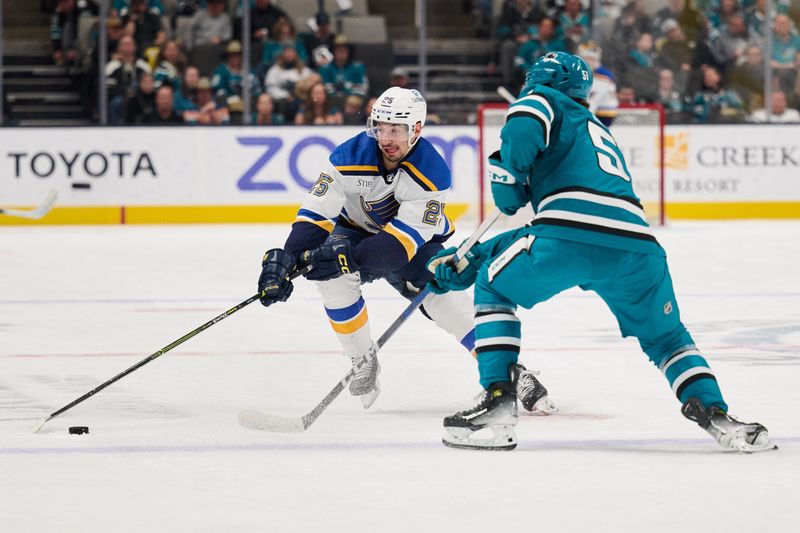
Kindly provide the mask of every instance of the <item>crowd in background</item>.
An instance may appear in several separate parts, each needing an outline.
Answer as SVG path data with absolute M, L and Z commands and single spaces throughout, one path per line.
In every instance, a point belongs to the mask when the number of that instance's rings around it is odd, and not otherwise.
M 372 103 L 368 74 L 364 65 L 353 58 L 354 47 L 343 34 L 335 34 L 327 13 L 309 14 L 311 31 L 299 33 L 288 15 L 269 0 L 250 0 L 251 69 L 245 72 L 241 39 L 241 0 L 233 16 L 227 0 L 179 0 L 171 17 L 166 17 L 161 0 L 114 0 L 106 25 L 108 61 L 105 66 L 109 124 L 197 124 L 212 125 L 244 122 L 243 91 L 247 83 L 254 104 L 250 123 L 262 125 L 302 124 L 364 124 Z M 99 9 L 94 0 L 57 0 L 52 18 L 51 33 L 54 61 L 58 64 L 76 65 L 84 69 L 84 102 L 97 102 L 99 28 L 92 29 L 90 51 L 81 53 L 78 32 L 81 15 L 98 15 Z M 189 30 L 176 39 L 178 26 Z
M 774 75 L 771 81 L 771 120 L 781 122 L 800 122 L 800 39 L 797 29 L 800 18 L 800 1 L 776 0 L 772 20 L 766 20 L 766 0 L 665 0 L 663 7 L 652 15 L 646 12 L 644 0 L 602 0 L 599 11 L 592 12 L 589 0 L 506 0 L 500 19 L 496 22 L 497 64 L 505 86 L 518 90 L 529 66 L 548 51 L 566 51 L 583 55 L 595 63 L 595 76 L 613 84 L 620 104 L 659 103 L 664 104 L 668 121 L 686 123 L 765 121 L 764 82 L 764 60 L 771 62 Z M 773 28 L 774 44 L 771 55 L 765 59 L 765 31 L 768 24 Z
M 671 122 L 720 122 L 763 121 L 766 117 L 764 97 L 764 61 L 771 62 L 773 73 L 770 109 L 773 121 L 800 121 L 800 38 L 797 29 L 800 18 L 800 2 L 777 0 L 771 21 L 765 14 L 766 0 L 666 0 L 662 9 L 649 15 L 644 0 L 601 0 L 599 10 L 592 10 L 591 0 L 505 0 L 500 17 L 492 18 L 492 0 L 465 0 L 486 32 L 491 32 L 497 45 L 495 62 L 487 68 L 496 69 L 506 87 L 518 91 L 528 67 L 547 51 L 567 51 L 586 55 L 591 61 L 597 78 L 613 87 L 619 104 L 661 102 Z M 285 12 L 268 0 L 251 0 L 251 71 L 243 72 L 239 0 L 237 12 L 224 0 L 176 0 L 174 12 L 166 18 L 161 0 L 113 0 L 107 27 L 109 61 L 105 66 L 109 104 L 108 115 L 111 124 L 154 124 L 175 123 L 222 124 L 243 122 L 243 87 L 248 84 L 254 104 L 252 124 L 362 124 L 374 98 L 364 64 L 354 59 L 354 48 L 345 35 L 335 35 L 327 13 L 310 14 L 310 31 L 299 31 Z M 83 14 L 97 15 L 98 9 L 93 0 L 56 0 L 51 29 L 54 62 L 82 66 L 85 71 L 85 102 L 96 102 L 98 29 L 93 30 L 88 54 L 78 49 L 77 20 Z M 775 36 L 771 56 L 764 58 L 765 30 L 770 25 Z M 408 75 L 398 68 L 391 83 L 408 85 Z M 181 18 L 190 31 L 176 37 Z

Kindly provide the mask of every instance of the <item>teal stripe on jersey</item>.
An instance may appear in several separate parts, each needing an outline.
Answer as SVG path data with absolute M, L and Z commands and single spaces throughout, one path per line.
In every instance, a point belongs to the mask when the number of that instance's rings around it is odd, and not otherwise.
M 510 380 L 508 366 L 517 362 L 521 343 L 521 324 L 515 315 L 509 310 L 504 309 L 485 312 L 476 313 L 475 340 L 475 351 L 477 355 L 481 385 L 486 389 L 493 383 Z
M 705 358 L 698 354 L 696 355 L 691 355 L 683 358 L 671 365 L 666 369 L 665 376 L 672 388 L 675 384 L 676 379 L 689 370 L 698 367 L 702 367 L 710 371 L 710 368 Z

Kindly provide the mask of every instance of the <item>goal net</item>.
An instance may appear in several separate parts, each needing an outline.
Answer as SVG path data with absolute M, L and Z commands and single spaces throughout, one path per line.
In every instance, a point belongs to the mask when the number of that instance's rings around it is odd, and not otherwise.
M 653 225 L 663 225 L 665 221 L 664 202 L 664 115 L 662 106 L 658 104 L 647 104 L 621 107 L 610 129 L 622 152 L 633 180 L 634 191 L 641 201 L 649 222 Z M 478 217 L 482 220 L 487 212 L 493 208 L 489 182 L 485 172 L 488 156 L 500 148 L 500 131 L 505 122 L 507 104 L 482 104 L 478 109 L 479 143 L 479 180 Z M 523 224 L 533 217 L 532 209 L 528 206 L 512 218 L 511 224 Z

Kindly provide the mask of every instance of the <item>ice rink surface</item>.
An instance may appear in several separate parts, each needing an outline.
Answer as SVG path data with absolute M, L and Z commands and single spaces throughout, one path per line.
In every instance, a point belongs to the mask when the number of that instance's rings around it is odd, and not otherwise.
M 781 450 L 751 455 L 726 452 L 698 427 L 684 419 L 664 379 L 630 339 L 621 340 L 615 322 L 598 297 L 575 289 L 529 311 L 523 311 L 523 362 L 536 369 L 562 411 L 554 417 L 522 416 L 517 431 L 520 443 L 514 452 L 476 452 L 447 449 L 440 444 L 442 417 L 468 405 L 478 388 L 476 364 L 453 339 L 418 314 L 406 323 L 381 353 L 383 393 L 370 411 L 344 392 L 305 434 L 271 434 L 244 429 L 236 423 L 239 410 L 250 408 L 296 417 L 311 409 L 348 370 L 311 282 L 300 280 L 290 301 L 268 309 L 254 303 L 48 423 L 38 435 L 28 431 L 35 422 L 254 293 L 263 251 L 282 244 L 289 226 L 1 227 L 0 240 L 0 527 L 3 532 L 501 532 L 800 532 L 800 222 L 675 223 L 655 232 L 667 250 L 683 319 L 714 369 L 734 415 L 765 424 Z M 406 306 L 386 283 L 363 286 L 375 339 Z M 90 435 L 67 435 L 71 425 L 89 425 Z M 456 244 L 474 228 L 464 221 Z

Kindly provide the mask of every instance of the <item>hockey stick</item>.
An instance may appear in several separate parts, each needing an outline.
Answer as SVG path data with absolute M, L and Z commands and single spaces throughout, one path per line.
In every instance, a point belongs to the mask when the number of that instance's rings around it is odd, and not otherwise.
M 40 219 L 46 215 L 52 208 L 56 201 L 58 196 L 56 190 L 51 190 L 41 204 L 36 208 L 28 210 L 24 210 L 6 209 L 0 208 L 0 214 L 16 217 L 31 219 L 35 220 Z
M 510 104 L 515 102 L 517 100 L 510 91 L 501 85 L 496 88 L 498 94 L 505 100 Z
M 239 413 L 238 419 L 240 424 L 246 428 L 272 432 L 302 432 L 308 429 L 321 414 L 339 395 L 353 378 L 356 372 L 366 361 L 365 357 L 351 369 L 313 409 L 301 417 L 289 418 L 252 410 L 244 410 Z M 380 337 L 376 343 L 377 349 L 380 350 L 399 328 L 421 304 L 430 291 L 425 287 L 409 304 Z M 501 215 L 500 210 L 496 210 L 487 217 L 467 240 L 459 246 L 451 261 L 456 264 L 479 240 Z
M 255 294 L 247 299 L 202 325 L 176 340 L 103 383 L 80 397 L 54 412 L 48 416 L 39 420 L 32 430 L 35 434 L 50 420 L 77 405 L 120 379 L 164 354 L 217 323 L 257 300 L 260 299 L 260 294 Z M 310 271 L 311 266 L 305 266 L 304 268 L 294 271 L 288 278 L 292 280 Z

